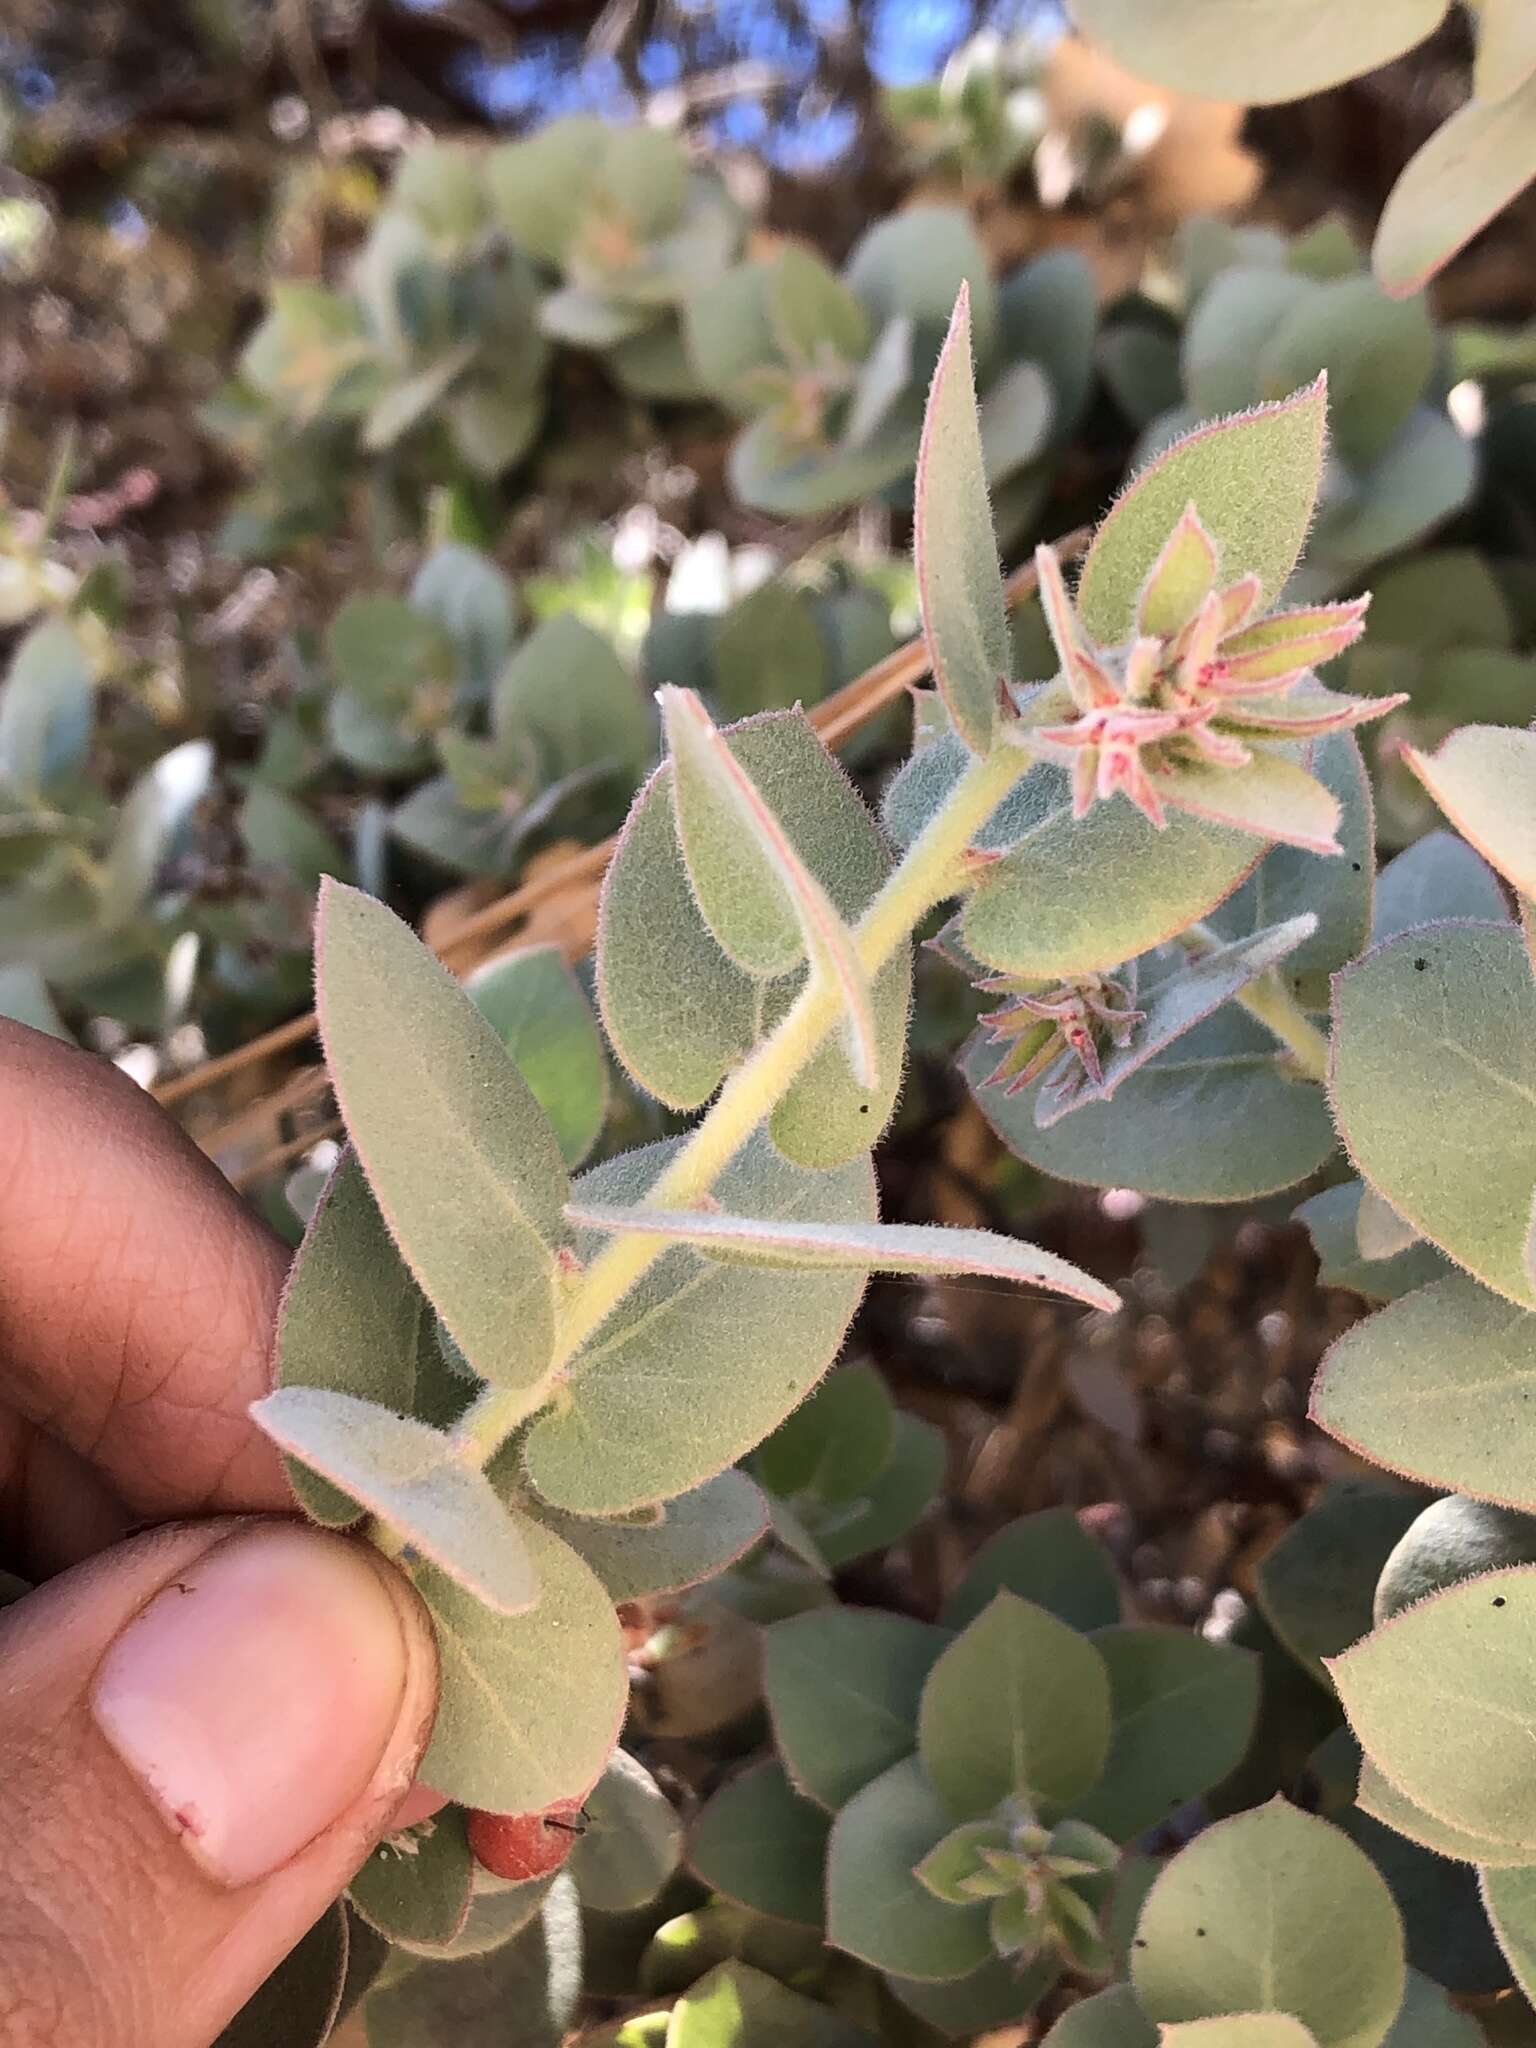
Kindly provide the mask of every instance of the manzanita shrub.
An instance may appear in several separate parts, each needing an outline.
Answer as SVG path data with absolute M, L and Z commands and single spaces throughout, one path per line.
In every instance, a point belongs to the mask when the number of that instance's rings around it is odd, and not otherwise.
M 718 726 L 692 690 L 657 691 L 668 755 L 635 798 L 604 884 L 594 987 L 608 1048 L 677 1133 L 630 1151 L 604 1147 L 606 1064 L 584 993 L 550 950 L 520 953 L 463 990 L 379 900 L 332 880 L 322 888 L 316 943 L 319 1026 L 348 1141 L 298 1252 L 279 1320 L 276 1390 L 253 1407 L 317 1521 L 357 1529 L 409 1572 L 438 1624 L 444 1695 L 422 1774 L 450 1806 L 376 1852 L 317 1952 L 340 2001 L 351 1925 L 395 1944 L 367 2000 L 370 2041 L 557 2041 L 617 1943 L 597 1923 L 678 1896 L 621 1976 L 652 2003 L 602 2036 L 624 2047 L 958 2039 L 1051 2002 L 1067 2048 L 1180 2040 L 1349 2048 L 1471 2040 L 1444 1990 L 1536 1982 L 1536 1820 L 1528 1772 L 1536 1585 L 1520 1341 L 1536 1305 L 1532 952 L 1503 892 L 1536 893 L 1536 734 L 1471 726 L 1408 764 L 1465 835 L 1431 834 L 1376 873 L 1370 788 L 1353 730 L 1400 700 L 1337 692 L 1315 673 L 1360 638 L 1366 599 L 1286 603 L 1324 471 L 1326 380 L 1177 439 L 1115 502 L 1070 587 L 1050 548 L 1036 555 L 1045 673 L 1016 674 L 991 519 L 963 290 L 931 385 L 918 468 L 915 567 L 935 690 L 917 697 L 914 747 L 875 820 L 796 708 Z M 871 1155 L 900 1091 L 917 938 L 993 998 L 960 1062 L 978 1105 L 1014 1152 L 1056 1177 L 1194 1203 L 1240 1203 L 1303 1183 L 1327 1275 L 1389 1304 L 1338 1342 L 1316 1397 L 1324 1428 L 1461 1503 L 1358 1486 L 1326 1499 L 1264 1564 L 1262 1622 L 1343 1700 L 1359 1751 L 1330 1705 L 1281 1800 L 1245 1810 L 1243 1769 L 1274 1662 L 1239 1645 L 1124 1621 L 1113 1570 L 1069 1513 L 1027 1517 L 982 1549 L 935 1622 L 836 1604 L 830 1574 L 906 1530 L 937 1485 L 941 1447 L 856 1363 L 828 1377 L 870 1273 L 971 1274 L 1043 1287 L 1109 1315 L 1115 1292 L 1041 1247 L 981 1230 L 881 1223 Z M 726 1610 L 762 1624 L 770 1749 L 720 1777 L 682 1845 L 672 1802 L 620 1740 L 630 1650 L 661 1662 L 689 1631 L 690 1589 L 719 1573 Z M 1497 1941 L 1491 1965 L 1445 1950 L 1431 1872 L 1477 1863 Z M 693 1725 L 751 1731 L 758 1683 L 738 1665 Z M 354 1990 L 381 1959 L 353 1944 Z M 1363 1179 L 1338 1177 L 1339 1130 Z

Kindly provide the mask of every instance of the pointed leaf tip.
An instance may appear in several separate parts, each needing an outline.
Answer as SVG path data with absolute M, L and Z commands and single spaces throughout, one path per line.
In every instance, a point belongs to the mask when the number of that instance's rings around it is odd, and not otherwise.
M 668 685 L 657 693 L 674 767 L 673 791 L 679 839 L 698 906 L 721 948 L 749 972 L 770 976 L 788 970 L 809 954 L 814 968 L 837 987 L 845 1014 L 850 1065 L 860 1086 L 873 1090 L 878 1083 L 878 1037 L 870 985 L 849 930 L 821 884 L 807 868 L 780 819 L 725 742 L 696 693 Z
M 925 639 L 936 684 L 964 741 L 976 753 L 985 753 L 995 735 L 999 717 L 998 684 L 1010 675 L 1009 639 L 1002 581 L 991 515 L 972 360 L 969 292 L 962 284 L 929 391 L 916 470 L 914 551 Z

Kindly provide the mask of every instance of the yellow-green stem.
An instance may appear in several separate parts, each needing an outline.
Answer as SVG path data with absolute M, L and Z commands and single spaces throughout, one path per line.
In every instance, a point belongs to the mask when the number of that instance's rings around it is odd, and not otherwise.
M 1325 1083 L 1329 1064 L 1329 1040 L 1327 1034 L 1314 1023 L 1284 985 L 1277 970 L 1271 969 L 1237 993 L 1234 1000 L 1285 1046 L 1308 1079 Z M 1182 936 L 1181 941 L 1197 958 L 1229 942 L 1204 923 L 1194 924 Z
M 648 1194 L 651 1205 L 676 1209 L 696 1204 L 759 1125 L 765 1121 L 841 1018 L 841 1006 L 835 989 L 814 973 L 778 1026 L 726 1081 L 713 1105 Z M 866 975 L 874 976 L 932 908 L 959 888 L 963 858 L 978 832 L 1032 761 L 1020 746 L 1000 742 L 987 757 L 974 760 L 854 928 L 856 951 Z M 465 1461 L 483 1465 L 527 1417 L 545 1405 L 575 1355 L 668 1246 L 665 1237 L 617 1235 L 592 1261 L 563 1307 L 554 1357 L 546 1374 L 528 1389 L 487 1389 L 460 1423 L 454 1440 Z

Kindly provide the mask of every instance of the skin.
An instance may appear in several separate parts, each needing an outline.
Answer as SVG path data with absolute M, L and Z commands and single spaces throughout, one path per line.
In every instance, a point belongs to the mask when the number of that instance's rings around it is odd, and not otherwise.
M 435 1708 L 436 1667 L 429 1625 L 405 1580 L 368 1554 L 362 1597 L 393 1603 L 399 1624 L 399 1671 L 390 1675 L 384 1753 L 368 1752 L 337 1813 L 295 1823 L 309 1837 L 281 1867 L 235 1885 L 202 1868 L 102 1732 L 91 1703 L 102 1659 L 157 1595 L 203 1570 L 221 1542 L 264 1542 L 294 1509 L 276 1452 L 247 1419 L 247 1404 L 268 1389 L 272 1327 L 288 1254 L 209 1163 L 139 1089 L 107 1064 L 0 1019 L 0 1563 L 38 1587 L 0 1616 L 0 2045 L 16 2048 L 205 2048 L 402 1816 Z M 338 1538 L 302 1530 L 298 1545 L 336 1545 Z

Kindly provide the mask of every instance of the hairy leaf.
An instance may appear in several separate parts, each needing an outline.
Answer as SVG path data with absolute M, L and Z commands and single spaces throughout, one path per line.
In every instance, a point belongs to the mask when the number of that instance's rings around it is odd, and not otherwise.
M 1360 1769 L 1357 1804 L 1363 1812 L 1443 1859 L 1491 1867 L 1524 1867 L 1536 1860 L 1536 1842 L 1509 1843 L 1470 1833 L 1426 1812 L 1386 1777 L 1369 1757 L 1363 1758 Z
M 679 1590 L 716 1576 L 742 1555 L 768 1531 L 767 1509 L 760 1490 L 746 1475 L 732 1468 L 665 1503 L 660 1519 L 653 1521 L 600 1520 L 560 1512 L 536 1501 L 527 1504 L 527 1512 L 558 1535 L 588 1564 L 616 1603 Z
M 1360 1171 L 1418 1230 L 1487 1284 L 1528 1307 L 1536 1304 L 1536 1289 L 1525 1266 L 1525 1243 L 1536 1180 L 1536 994 L 1521 936 L 1512 926 L 1449 924 L 1409 932 L 1379 947 L 1336 979 L 1332 1097 L 1341 1132 Z
M 1490 868 L 1463 840 L 1445 830 L 1428 832 L 1390 861 L 1379 875 L 1371 937 L 1376 944 L 1414 927 L 1452 919 L 1499 921 L 1507 916 L 1506 898 Z
M 417 1279 L 476 1372 L 496 1384 L 527 1387 L 543 1373 L 554 1341 L 553 1248 L 565 1233 L 560 1214 L 568 1183 L 554 1130 L 474 1003 L 382 903 L 330 883 L 322 891 L 317 940 L 318 1011 L 327 1060 L 346 1123 L 381 1211 Z
M 405 1416 L 414 1411 L 418 1361 L 427 1307 L 387 1232 L 353 1152 L 344 1152 L 313 1214 L 288 1275 L 278 1315 L 275 1361 L 277 1385 L 327 1389 L 358 1396 Z M 365 1511 L 359 1502 L 291 1459 L 287 1474 L 303 1506 L 314 1519 L 337 1527 L 356 1521 Z
M 1536 120 L 1536 79 L 1528 79 L 1515 92 L 1490 103 L 1475 99 L 1453 113 L 1419 149 L 1395 184 L 1378 225 L 1372 256 L 1376 274 L 1387 291 L 1402 296 L 1416 291 L 1530 182 L 1536 168 L 1531 139 Z
M 359 1914 L 389 1940 L 418 1950 L 446 1946 L 462 1931 L 471 1909 L 474 1867 L 468 1841 L 464 1811 L 450 1806 L 425 1822 L 383 1840 L 355 1876 L 347 1894 Z
M 986 752 L 998 728 L 1000 687 L 1010 673 L 1010 651 L 996 543 L 993 535 L 974 383 L 969 290 L 962 285 L 928 400 L 915 484 L 915 554 L 924 633 L 934 679 L 961 736 L 976 754 Z
M 436 1430 L 346 1393 L 303 1385 L 285 1385 L 250 1407 L 259 1426 L 289 1455 L 300 1458 L 405 1537 L 412 1551 L 429 1560 L 498 1614 L 519 1615 L 533 1607 L 540 1594 L 522 1530 L 503 1505 L 483 1472 L 457 1459 L 447 1438 Z
M 1041 1286 L 1110 1313 L 1121 1306 L 1118 1294 L 1044 1249 L 990 1232 L 942 1226 L 821 1223 L 738 1216 L 715 1210 L 677 1211 L 602 1206 L 577 1201 L 567 1205 L 567 1219 L 579 1227 L 603 1232 L 654 1235 L 689 1245 L 715 1259 L 754 1267 L 923 1273 L 975 1274 Z
M 599 1776 L 617 1740 L 627 1700 L 627 1681 L 619 1628 L 611 1599 L 599 1580 L 568 1546 L 531 1520 L 521 1527 L 539 1582 L 539 1604 L 532 1613 L 511 1619 L 498 1616 L 448 1578 L 428 1567 L 417 1572 L 417 1584 L 436 1624 L 441 1672 L 441 1703 L 420 1774 L 425 1782 L 454 1800 L 496 1812 L 527 1812 L 585 1792 Z
M 1355 1478 L 1337 1480 L 1262 1558 L 1255 1581 L 1259 1606 L 1280 1640 L 1320 1678 L 1325 1678 L 1324 1660 L 1343 1651 L 1369 1631 L 1376 1582 L 1395 1545 L 1423 1509 L 1423 1498 L 1392 1486 Z
M 1446 1274 L 1451 1269 L 1439 1250 L 1421 1238 L 1389 1260 L 1373 1261 L 1362 1258 L 1359 1248 L 1357 1221 L 1364 1185 L 1356 1179 L 1327 1189 L 1298 1206 L 1294 1216 L 1307 1227 L 1320 1263 L 1320 1285 L 1351 1290 L 1370 1300 L 1392 1300 Z
M 1529 1676 L 1536 1619 L 1536 1567 L 1518 1566 L 1466 1580 L 1402 1611 L 1328 1666 L 1362 1749 L 1414 1803 L 1458 1828 L 1510 1842 L 1528 1842 L 1536 1836 L 1536 1789 L 1527 1766 L 1536 1716 Z
M 1113 644 L 1130 633 L 1141 587 L 1186 506 L 1192 503 L 1220 549 L 1222 581 L 1229 584 L 1250 573 L 1259 575 L 1264 600 L 1272 603 L 1295 566 L 1305 540 L 1321 478 L 1325 431 L 1326 395 L 1322 380 L 1284 400 L 1202 427 L 1165 450 L 1126 487 L 1097 531 L 1078 582 L 1078 606 L 1085 625 L 1098 642 Z
M 1131 1958 L 1131 1981 L 1149 2019 L 1174 2024 L 1257 2009 L 1286 2012 L 1305 2025 L 1323 2048 L 1377 2048 L 1402 2002 L 1405 1980 L 1402 1926 L 1387 1888 L 1364 1854 L 1328 1823 L 1277 1800 L 1209 1828 L 1167 1865 L 1145 1901 Z
M 1453 732 L 1435 754 L 1427 755 L 1411 747 L 1404 749 L 1404 759 L 1460 832 L 1521 894 L 1536 895 L 1536 733 L 1505 727 L 1471 725 Z
M 1536 1485 L 1528 1450 L 1531 1414 L 1536 1414 L 1536 1316 L 1460 1273 L 1449 1273 L 1399 1298 L 1337 1339 L 1325 1357 L 1312 1393 L 1311 1418 L 1341 1442 L 1388 1467 L 1434 1487 L 1452 1487 L 1511 1506 L 1536 1508 Z
M 573 1360 L 559 1403 L 536 1420 L 525 1442 L 525 1469 L 537 1492 L 554 1507 L 613 1516 L 697 1486 L 750 1449 L 776 1426 L 832 1363 L 863 1289 L 858 1270 L 812 1273 L 728 1266 L 676 1245 L 651 1267 Z M 722 1204 L 750 1200 L 771 1217 L 839 1222 L 870 1218 L 874 1197 L 870 1165 L 864 1157 L 821 1175 L 792 1166 L 759 1134 L 731 1161 L 716 1185 Z M 665 1167 L 676 1141 L 624 1155 L 584 1176 L 579 1190 L 582 1201 L 634 1201 Z M 603 1239 L 595 1232 L 578 1241 L 578 1255 L 589 1257 Z

